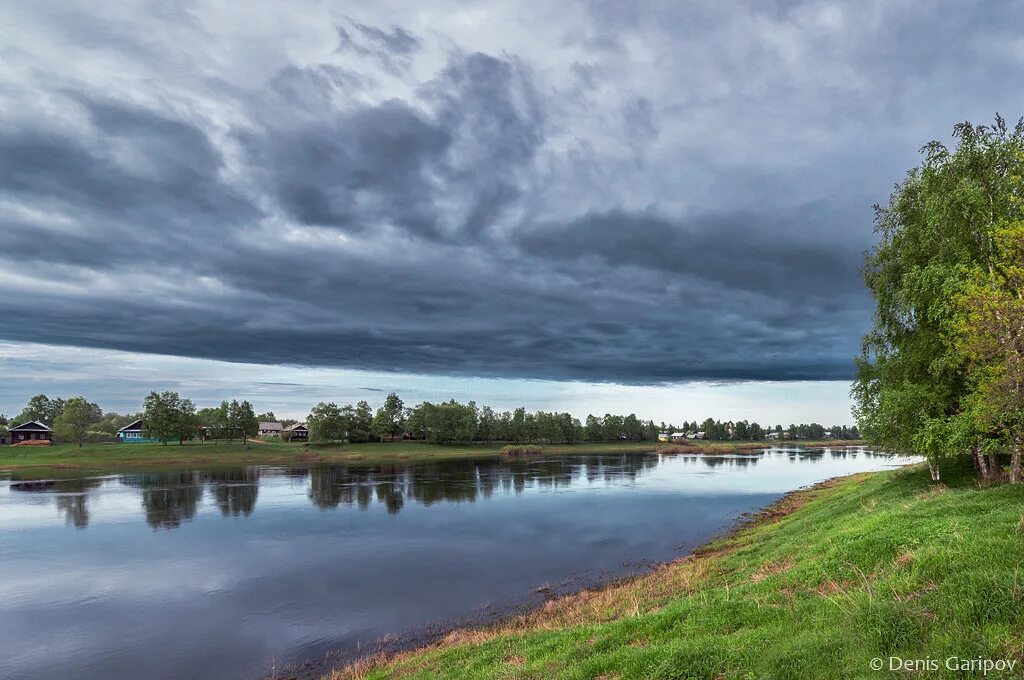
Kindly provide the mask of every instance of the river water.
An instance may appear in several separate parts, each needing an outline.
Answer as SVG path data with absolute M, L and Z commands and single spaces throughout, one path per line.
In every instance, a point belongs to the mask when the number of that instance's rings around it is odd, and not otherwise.
M 101 680 L 204 678 L 223 680 L 260 678 L 270 669 L 308 661 L 331 664 L 386 637 L 395 644 L 422 639 L 451 621 L 487 619 L 608 578 L 635 573 L 683 554 L 790 490 L 831 477 L 906 464 L 910 460 L 877 456 L 862 448 L 840 449 L 774 449 L 751 455 L 569 455 L 522 461 L 483 460 L 370 467 L 337 466 L 216 468 L 56 479 L 41 483 L 0 471 L 0 678 Z

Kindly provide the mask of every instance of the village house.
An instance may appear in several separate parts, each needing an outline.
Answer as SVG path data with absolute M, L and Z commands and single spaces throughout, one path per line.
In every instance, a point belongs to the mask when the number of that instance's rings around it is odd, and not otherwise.
M 118 440 L 123 443 L 152 443 L 160 441 L 155 438 L 147 438 L 143 436 L 143 421 L 139 419 L 121 428 L 117 432 Z
M 283 429 L 281 422 L 259 422 L 258 427 L 259 435 L 264 436 L 280 436 Z
M 282 430 L 282 437 L 290 441 L 302 440 L 303 441 L 308 440 L 309 434 L 308 429 L 302 424 L 295 424 Z
M 38 441 L 43 440 L 52 442 L 53 438 L 53 431 L 47 426 L 41 422 L 37 421 L 31 421 L 9 428 L 10 444 L 16 444 L 26 441 Z

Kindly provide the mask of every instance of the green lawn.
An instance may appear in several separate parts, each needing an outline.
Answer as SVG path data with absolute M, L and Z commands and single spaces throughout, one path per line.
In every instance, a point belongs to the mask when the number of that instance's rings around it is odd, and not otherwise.
M 794 679 L 801 678 L 984 677 L 981 670 L 953 671 L 945 667 L 947 657 L 1015 660 L 1014 673 L 991 671 L 986 677 L 1024 677 L 1024 485 L 979 488 L 969 468 L 944 469 L 945 483 L 934 487 L 922 467 L 850 477 L 816 489 L 791 495 L 739 533 L 708 546 L 696 556 L 667 565 L 644 577 L 550 602 L 539 611 L 486 629 L 457 631 L 437 645 L 391 658 L 368 659 L 330 678 L 621 678 Z M 937 670 L 922 673 L 888 672 L 889 657 L 939 661 Z M 882 658 L 883 671 L 871 670 L 873 658 Z
M 240 441 L 228 442 L 194 442 L 164 445 L 151 443 L 123 444 L 87 444 L 80 448 L 72 444 L 60 444 L 44 447 L 0 447 L 0 469 L 36 470 L 41 471 L 65 468 L 76 468 L 94 470 L 117 469 L 133 466 L 164 466 L 210 464 L 294 464 L 328 462 L 368 464 L 422 461 L 499 456 L 503 444 L 476 444 L 461 446 L 436 445 L 417 442 L 390 442 L 321 446 L 279 442 L 268 443 L 250 442 L 244 447 Z M 614 453 L 652 451 L 656 447 L 653 443 L 623 442 L 567 445 L 548 445 L 541 447 L 544 454 L 571 453 Z

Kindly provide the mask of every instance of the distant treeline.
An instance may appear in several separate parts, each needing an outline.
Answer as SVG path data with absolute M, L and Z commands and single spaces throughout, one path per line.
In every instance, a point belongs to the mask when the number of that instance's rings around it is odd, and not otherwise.
M 840 425 L 827 428 L 817 423 L 765 426 L 743 420 L 738 422 L 707 419 L 702 422 L 683 422 L 680 426 L 640 419 L 635 415 L 588 415 L 583 423 L 569 413 L 543 411 L 529 412 L 523 407 L 510 411 L 497 411 L 489 406 L 479 406 L 474 402 L 462 403 L 452 400 L 436 403 L 426 401 L 407 409 L 398 394 L 391 393 L 375 413 L 366 401 L 360 401 L 355 406 L 321 402 L 314 407 L 306 421 L 312 443 L 323 443 L 346 440 L 356 442 L 403 438 L 439 443 L 498 442 L 571 444 L 580 442 L 629 441 L 656 441 L 661 433 L 683 432 L 711 440 L 765 440 L 770 431 L 785 439 L 856 439 L 859 435 L 856 427 Z
M 581 442 L 634 441 L 657 441 L 660 434 L 680 433 L 713 441 L 762 441 L 772 434 L 781 439 L 857 439 L 857 428 L 843 425 L 828 427 L 815 423 L 765 426 L 747 421 L 723 421 L 712 419 L 675 424 L 641 419 L 634 415 L 588 415 L 583 422 L 566 412 L 528 411 L 522 407 L 506 412 L 468 402 L 424 402 L 408 408 L 396 393 L 390 393 L 375 411 L 366 400 L 340 406 L 333 402 L 318 402 L 305 420 L 312 443 L 348 442 L 353 443 L 407 439 L 438 443 L 497 442 L 569 444 Z M 248 400 L 223 401 L 219 406 L 197 409 L 192 401 L 174 392 L 152 392 L 144 399 L 142 412 L 127 414 L 107 412 L 83 397 L 51 398 L 43 394 L 33 396 L 18 416 L 10 420 L 0 414 L 0 432 L 9 422 L 20 423 L 35 420 L 52 426 L 59 437 L 67 441 L 101 441 L 114 439 L 119 428 L 141 418 L 144 435 L 164 442 L 188 440 L 200 434 L 226 439 L 257 436 L 259 421 L 280 422 L 286 427 L 298 421 L 277 419 L 272 411 L 257 414 Z

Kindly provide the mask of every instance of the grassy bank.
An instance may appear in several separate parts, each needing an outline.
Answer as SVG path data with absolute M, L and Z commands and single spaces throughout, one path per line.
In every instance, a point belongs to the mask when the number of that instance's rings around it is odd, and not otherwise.
M 499 457 L 504 444 L 437 445 L 418 442 L 388 442 L 321 446 L 279 442 L 265 442 L 194 442 L 164 445 L 148 443 L 128 444 L 87 444 L 80 448 L 70 444 L 61 444 L 45 447 L 0 447 L 0 469 L 111 469 L 138 466 L 142 467 L 216 464 L 296 464 L 325 463 L 378 464 L 435 461 L 469 458 Z M 569 445 L 546 445 L 541 447 L 543 455 L 566 453 L 635 453 L 655 450 L 655 444 L 636 442 L 613 442 Z
M 858 475 L 789 495 L 739 532 L 646 576 L 549 602 L 538 611 L 485 629 L 457 631 L 431 647 L 386 658 L 371 658 L 331 675 L 329 679 L 413 677 L 426 678 L 862 678 L 893 677 L 893 672 L 871 670 L 872 658 L 937 659 L 943 667 L 914 677 L 982 677 L 981 670 L 953 671 L 944 668 L 946 657 L 1016 660 L 1016 673 L 990 672 L 987 677 L 1021 677 L 1024 660 L 1024 486 L 978 488 L 969 469 L 944 470 L 945 484 L 930 485 L 926 471 L 918 468 Z
M 279 442 L 209 442 L 162 445 L 150 443 L 126 444 L 118 443 L 75 445 L 0 447 L 0 468 L 25 470 L 70 469 L 102 470 L 138 466 L 143 467 L 218 464 L 289 464 L 328 463 L 377 464 L 435 461 L 454 459 L 500 457 L 504 443 L 453 445 L 438 445 L 419 442 L 392 442 L 332 445 L 324 446 Z M 725 442 L 703 442 L 672 447 L 648 442 L 610 442 L 539 446 L 540 455 L 572 453 L 632 453 L 653 451 L 695 453 L 733 453 L 738 451 L 764 448 L 768 444 L 747 442 L 733 444 Z

